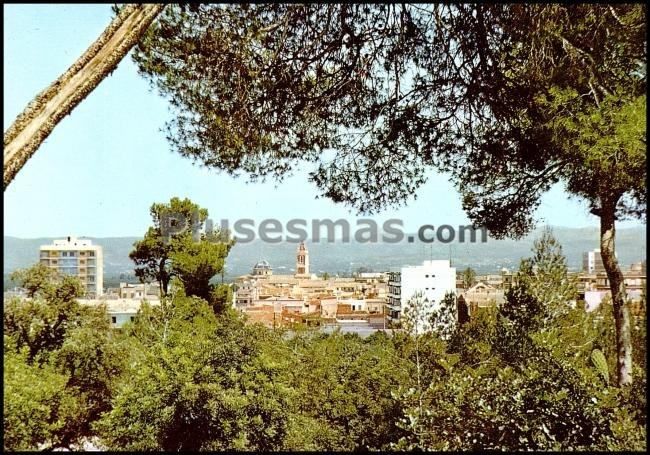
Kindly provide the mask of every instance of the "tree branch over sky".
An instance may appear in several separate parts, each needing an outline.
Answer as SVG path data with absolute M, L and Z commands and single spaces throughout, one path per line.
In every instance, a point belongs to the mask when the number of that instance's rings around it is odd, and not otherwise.
M 16 119 L 4 134 L 4 165 L 3 178 L 5 190 L 19 171 L 51 133 L 58 123 L 97 87 L 101 81 L 109 75 L 137 42 L 164 6 L 163 4 L 130 4 L 124 6 L 102 34 L 71 67 L 47 88 L 36 96 Z

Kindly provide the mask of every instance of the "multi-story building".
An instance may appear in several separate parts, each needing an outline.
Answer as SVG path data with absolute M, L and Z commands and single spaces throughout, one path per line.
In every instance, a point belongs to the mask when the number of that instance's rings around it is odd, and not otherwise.
M 410 300 L 417 291 L 422 292 L 422 297 L 432 309 L 436 308 L 444 298 L 446 293 L 450 292 L 455 294 L 456 286 L 456 269 L 452 267 L 449 260 L 427 260 L 420 266 L 412 266 L 402 267 L 399 272 L 393 272 L 389 273 L 388 314 L 389 318 L 394 321 L 398 319 Z
M 645 275 L 647 271 L 646 265 L 646 261 L 644 260 L 637 263 L 633 263 L 630 267 L 630 272 L 635 273 L 639 273 L 645 276 Z
M 597 273 L 595 274 L 605 273 L 606 271 L 603 264 L 600 249 L 595 249 L 590 251 L 583 253 L 583 272 L 591 274 Z M 618 257 L 618 256 L 615 251 L 615 256 Z
M 519 280 L 519 271 L 511 271 L 506 268 L 501 268 L 501 285 L 500 290 L 507 291 L 518 284 Z
M 97 298 L 103 294 L 103 251 L 101 246 L 92 244 L 91 240 L 74 238 L 69 236 L 65 239 L 54 241 L 52 245 L 44 245 L 40 247 L 40 262 L 56 270 L 62 274 L 78 277 L 86 290 L 86 298 Z
M 390 320 L 397 321 L 401 310 L 401 304 L 402 300 L 401 295 L 401 271 L 392 271 L 388 273 L 388 283 L 387 306 L 387 315 Z
M 610 287 L 610 283 L 606 272 L 604 270 L 596 272 L 583 272 L 570 274 L 577 282 L 578 299 L 585 301 L 587 311 L 591 311 L 597 309 L 600 305 L 603 299 L 608 296 L 611 298 Z M 646 282 L 646 270 L 645 261 L 630 265 L 629 270 L 621 267 L 624 281 L 625 288 L 628 300 L 633 303 L 639 303 L 642 299 Z
M 259 296 L 259 288 L 256 280 L 245 280 L 237 283 L 235 291 L 233 297 L 233 303 L 236 309 L 240 309 L 249 307 L 253 305 L 253 301 L 257 300 Z

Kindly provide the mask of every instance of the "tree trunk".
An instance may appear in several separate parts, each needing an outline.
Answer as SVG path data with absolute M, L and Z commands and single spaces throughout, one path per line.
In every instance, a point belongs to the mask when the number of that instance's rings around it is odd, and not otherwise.
M 160 284 L 160 291 L 162 297 L 167 297 L 169 289 L 169 285 L 171 278 L 167 272 L 165 267 L 167 263 L 167 257 L 165 257 L 159 261 L 158 279 Z
M 71 67 L 48 87 L 33 99 L 4 134 L 4 191 L 15 176 L 62 119 L 67 115 L 112 72 L 145 32 L 151 23 L 163 9 L 164 4 L 127 4 L 120 12 L 100 36 Z
M 630 316 L 629 309 L 626 303 L 626 296 L 624 278 L 615 255 L 615 203 L 603 204 L 601 215 L 601 233 L 600 237 L 602 261 L 608 277 L 611 294 L 616 333 L 617 370 L 618 386 L 622 386 L 632 384 L 632 350 Z

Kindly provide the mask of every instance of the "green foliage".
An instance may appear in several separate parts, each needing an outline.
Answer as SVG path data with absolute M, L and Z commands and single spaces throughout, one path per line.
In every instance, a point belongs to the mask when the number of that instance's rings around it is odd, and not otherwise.
M 241 320 L 224 314 L 217 319 L 207 303 L 197 298 L 179 297 L 172 302 L 170 311 L 158 322 L 141 320 L 140 325 L 157 324 L 149 333 L 157 338 L 149 339 L 146 347 L 136 344 L 132 347 L 140 353 L 122 380 L 112 410 L 105 415 L 96 427 L 108 447 L 135 450 L 224 450 L 229 449 L 278 450 L 286 431 L 286 393 L 281 384 L 276 383 L 277 368 L 263 356 L 257 327 L 245 326 Z
M 646 130 L 646 95 L 631 94 L 616 86 L 617 93 L 608 94 L 598 103 L 586 103 L 577 91 L 572 88 L 561 89 L 553 86 L 544 98 L 539 100 L 548 115 L 548 127 L 558 147 L 571 152 L 573 158 L 584 163 L 585 175 L 572 177 L 568 184 L 568 190 L 583 197 L 595 207 L 600 207 L 602 196 L 609 193 L 622 195 L 629 193 L 620 202 L 618 209 L 620 218 L 644 216 L 644 190 L 646 150 L 645 142 Z
M 603 353 L 598 349 L 594 349 L 591 355 L 591 359 L 595 367 L 598 372 L 603 378 L 607 385 L 609 385 L 609 370 L 606 359 Z
M 114 339 L 105 308 L 79 305 L 73 298 L 81 289 L 76 280 L 61 279 L 55 274 L 46 276 L 35 288 L 34 297 L 26 300 L 15 298 L 5 303 L 3 316 L 5 343 L 5 362 L 10 362 L 14 368 L 11 378 L 5 375 L 5 386 L 11 384 L 15 394 L 7 397 L 10 414 L 5 413 L 5 427 L 11 430 L 5 432 L 5 447 L 27 449 L 42 445 L 48 448 L 69 447 L 91 434 L 90 426 L 110 405 L 113 382 L 122 372 L 125 359 L 124 352 Z M 29 412 L 30 403 L 20 403 L 32 400 L 31 406 L 38 406 L 31 421 L 20 426 L 17 422 L 24 418 L 21 412 Z M 37 266 L 20 273 L 28 277 L 39 276 L 41 269 Z M 11 382 L 19 379 L 26 381 L 18 386 Z M 41 433 L 34 430 L 31 425 L 43 427 Z M 28 388 L 34 388 L 33 394 L 28 396 Z
M 407 333 L 411 334 L 416 338 L 429 329 L 429 320 L 431 316 L 431 305 L 424 296 L 423 291 L 416 291 L 408 300 L 406 305 L 403 306 L 400 318 L 401 326 Z
M 330 336 L 310 334 L 292 339 L 288 342 L 294 353 L 290 385 L 296 392 L 293 410 L 297 413 L 299 426 L 292 426 L 286 449 L 327 451 L 336 450 L 375 450 L 386 449 L 390 444 L 404 433 L 396 424 L 402 416 L 401 405 L 390 396 L 409 379 L 408 363 L 400 356 L 393 341 L 387 336 L 379 333 L 365 340 L 355 335 L 343 335 L 336 332 Z
M 604 450 L 611 447 L 644 447 L 644 424 L 620 413 L 620 409 L 643 409 L 639 403 L 631 406 L 625 402 L 617 389 L 604 386 L 597 379 L 591 365 L 581 362 L 573 356 L 559 356 L 537 341 L 535 324 L 526 323 L 526 312 L 506 311 L 499 309 L 498 313 L 490 311 L 482 312 L 454 334 L 446 352 L 439 352 L 435 355 L 442 366 L 424 389 L 420 405 L 406 394 L 402 399 L 412 404 L 403 423 L 409 434 L 393 445 L 399 449 L 452 450 Z M 519 308 L 530 301 L 530 296 L 521 291 L 509 295 L 510 305 Z M 583 327 L 567 325 L 559 336 L 567 341 L 580 332 Z M 623 436 L 619 427 L 627 428 L 632 434 Z M 572 351 L 576 346 L 568 345 L 567 350 Z
M 37 264 L 31 268 L 15 272 L 16 279 L 29 290 L 30 299 L 12 298 L 5 302 L 3 314 L 4 334 L 14 337 L 17 349 L 28 348 L 28 359 L 32 362 L 41 352 L 45 354 L 60 347 L 63 343 L 67 330 L 81 323 L 83 310 L 74 299 L 82 294 L 82 287 L 77 277 L 61 276 L 54 271 L 46 270 L 43 265 Z
M 542 194 L 561 181 L 568 192 L 587 201 L 590 211 L 601 218 L 603 249 L 609 276 L 621 276 L 613 253 L 614 219 L 646 217 L 646 5 L 515 5 L 335 5 L 298 5 L 273 3 L 250 5 L 205 5 L 189 9 L 178 5 L 167 8 L 133 53 L 140 70 L 173 104 L 177 117 L 167 126 L 170 145 L 182 155 L 233 174 L 243 171 L 253 180 L 270 176 L 280 179 L 303 160 L 317 165 L 310 177 L 326 198 L 348 204 L 364 214 L 405 202 L 426 181 L 426 167 L 450 172 L 463 198 L 463 207 L 474 224 L 486 227 L 494 237 L 523 237 L 535 224 L 534 215 Z M 628 333 L 618 332 L 622 358 L 619 381 L 632 382 L 626 368 L 631 355 Z M 610 280 L 616 308 L 624 304 L 615 279 Z M 621 320 L 617 326 L 626 328 L 629 322 Z
M 454 4 L 418 5 L 347 4 L 303 5 L 272 3 L 248 5 L 169 6 L 133 53 L 140 70 L 171 102 L 177 116 L 167 127 L 170 146 L 184 156 L 235 175 L 243 171 L 253 180 L 270 176 L 280 180 L 302 160 L 316 165 L 310 177 L 324 196 L 365 213 L 404 203 L 426 180 L 427 167 L 449 172 L 463 197 L 463 207 L 474 225 L 486 227 L 494 237 L 521 237 L 532 229 L 542 194 L 561 181 L 568 192 L 585 200 L 591 212 L 601 218 L 605 263 L 610 276 L 621 276 L 613 254 L 614 219 L 646 217 L 646 7 L 641 4 L 458 5 Z M 632 382 L 626 368 L 631 356 L 628 333 L 618 332 L 622 358 L 619 381 Z M 610 284 L 616 308 L 624 304 L 615 279 Z M 619 320 L 618 327 L 627 328 L 630 321 Z
M 532 225 L 534 210 L 539 205 L 539 197 L 555 182 L 562 181 L 570 193 L 585 199 L 594 214 L 612 216 L 615 212 L 619 218 L 645 216 L 645 86 L 645 7 L 640 5 L 532 5 L 509 8 L 504 16 L 506 40 L 498 58 L 502 59 L 508 81 L 500 99 L 494 98 L 487 102 L 498 119 L 477 120 L 472 148 L 465 151 L 464 168 L 457 171 L 465 197 L 464 205 L 472 221 L 487 226 L 493 235 L 522 235 Z M 488 174 L 480 169 L 491 169 Z
M 25 289 L 28 297 L 41 297 L 50 300 L 55 300 L 63 302 L 69 301 L 84 294 L 84 289 L 81 283 L 77 277 L 69 276 L 60 274 L 54 269 L 40 263 L 38 263 L 29 268 L 16 270 L 11 275 L 11 280 L 17 283 L 21 287 Z
M 458 313 L 456 295 L 452 292 L 447 292 L 441 302 L 436 306 L 434 308 L 429 316 L 429 325 L 441 339 L 448 340 L 455 331 L 456 331 L 458 322 Z
M 172 278 L 176 278 L 183 287 L 186 295 L 194 295 L 212 303 L 216 311 L 221 311 L 231 295 L 224 289 L 220 289 L 209 282 L 213 277 L 224 270 L 225 260 L 233 244 L 226 232 L 217 231 L 211 232 L 201 232 L 199 238 L 195 238 L 193 230 L 201 231 L 208 217 L 208 211 L 187 199 L 182 200 L 175 197 L 166 204 L 154 203 L 150 210 L 154 225 L 148 229 L 143 240 L 135 242 L 134 249 L 129 256 L 136 263 L 135 274 L 143 281 L 154 279 L 160 283 L 162 295 L 167 296 Z M 186 228 L 183 232 L 175 232 L 168 235 L 162 235 L 166 232 L 164 224 L 171 216 L 184 219 Z
M 170 259 L 172 272 L 180 281 L 183 285 L 186 295 L 193 295 L 209 301 L 213 287 L 209 283 L 213 277 L 223 270 L 226 257 L 231 247 L 231 243 L 213 243 L 209 241 L 195 242 L 191 237 L 185 236 L 180 239 L 172 240 Z
M 506 300 L 503 305 L 499 308 L 499 313 L 518 331 L 528 332 L 541 328 L 543 324 L 544 306 L 531 292 L 529 288 L 524 284 L 520 284 L 507 291 L 506 296 Z
M 204 223 L 208 215 L 206 209 L 202 209 L 187 198 L 183 200 L 173 196 L 168 204 L 153 203 L 150 212 L 154 225 L 148 229 L 143 240 L 134 243 L 134 249 L 129 256 L 136 263 L 135 273 L 142 281 L 157 280 L 161 287 L 162 296 L 167 294 L 170 281 L 174 275 L 170 263 L 170 255 L 174 251 L 171 240 L 179 237 L 184 238 L 189 236 L 191 238 L 191 228 L 194 215 L 198 214 L 198 222 Z M 168 236 L 163 235 L 165 228 L 164 223 L 170 215 L 184 217 L 186 231 Z
M 236 174 L 242 170 L 253 179 L 269 176 L 280 178 L 302 160 L 319 164 L 310 177 L 325 196 L 367 212 L 402 202 L 424 184 L 426 166 L 451 171 L 465 198 L 465 207 L 472 219 L 498 235 L 522 235 L 532 226 L 532 215 L 542 193 L 560 179 L 589 202 L 609 184 L 629 195 L 640 210 L 645 200 L 638 190 L 645 177 L 645 157 L 636 153 L 643 147 L 645 106 L 645 7 L 641 5 L 392 5 L 291 5 L 278 3 L 249 5 L 205 5 L 192 9 L 168 6 L 133 54 L 140 70 L 171 102 L 178 116 L 168 125 L 168 138 L 174 150 L 201 163 Z M 583 153 L 607 156 L 617 150 L 616 166 L 602 169 Z M 630 167 L 636 170 L 625 177 L 620 171 Z M 321 156 L 326 149 L 338 151 L 333 155 Z
M 577 296 L 576 282 L 568 276 L 568 267 L 560 245 L 553 235 L 550 227 L 546 227 L 539 238 L 534 241 L 533 254 L 531 258 L 522 260 L 518 276 L 519 283 L 527 289 L 542 305 L 540 312 L 544 325 L 550 325 L 554 319 L 567 314 Z
M 476 273 L 471 267 L 467 267 L 462 273 L 463 283 L 464 289 L 468 289 L 472 287 L 476 282 Z
M 32 450 L 42 445 L 48 446 L 64 423 L 60 416 L 61 407 L 65 407 L 67 398 L 64 390 L 67 379 L 65 375 L 58 373 L 50 364 L 43 367 L 28 363 L 28 353 L 26 349 L 15 351 L 15 346 L 7 346 L 7 335 L 5 341 L 3 361 L 4 398 L 3 403 L 3 437 L 5 451 Z
M 231 286 L 227 284 L 220 284 L 218 285 L 213 285 L 211 294 L 208 301 L 209 301 L 213 309 L 217 314 L 222 313 L 231 306 L 233 295 L 233 290 Z
M 602 348 L 611 361 L 608 370 L 614 368 L 616 355 L 613 318 L 610 312 L 603 309 L 591 314 L 576 308 L 561 312 L 544 322 L 545 306 L 533 295 L 530 286 L 535 280 L 535 275 L 530 275 L 508 293 L 504 306 L 475 313 L 469 323 L 459 326 L 449 339 L 446 348 L 420 357 L 436 359 L 441 368 L 428 367 L 434 374 L 424 382 L 421 395 L 415 390 L 398 397 L 405 405 L 406 418 L 401 423 L 408 434 L 392 445 L 397 449 L 450 450 L 598 450 L 645 449 L 645 395 L 635 387 L 621 390 L 609 386 L 592 364 L 592 351 Z M 546 254 L 536 255 L 528 264 L 538 263 L 537 272 L 552 270 Z M 563 286 L 537 294 L 542 298 L 553 295 L 552 290 L 562 296 Z M 646 375 L 635 366 L 635 372 L 643 384 Z M 606 363 L 606 356 L 601 353 L 598 364 Z M 564 264 L 559 256 L 551 264 Z M 549 251 L 538 246 L 537 252 Z
M 448 332 L 424 330 L 427 324 L 435 325 L 453 313 L 453 295 L 448 297 L 433 321 L 425 301 L 417 294 L 405 310 L 404 330 L 388 334 L 378 332 L 367 338 L 336 332 L 329 335 L 312 330 L 269 330 L 258 324 L 246 324 L 242 315 L 229 308 L 216 313 L 211 303 L 195 296 L 186 296 L 182 286 L 156 306 L 144 302 L 134 322 L 118 332 L 111 330 L 103 307 L 57 306 L 58 311 L 68 311 L 63 332 L 41 321 L 54 304 L 38 296 L 31 301 L 5 303 L 5 321 L 16 321 L 5 326 L 4 349 L 5 375 L 4 429 L 5 450 L 69 447 L 89 436 L 97 436 L 107 450 L 243 450 L 252 451 L 303 450 L 326 451 L 402 450 L 644 450 L 646 421 L 645 370 L 640 366 L 645 353 L 645 325 L 640 324 L 633 341 L 638 350 L 634 365 L 639 387 L 618 389 L 601 380 L 600 370 L 614 371 L 616 352 L 613 315 L 604 308 L 589 314 L 575 307 L 544 322 L 544 305 L 529 291 L 535 276 L 509 291 L 506 302 L 500 307 L 482 309 L 465 324 L 443 324 Z M 57 332 L 41 338 L 59 341 L 40 345 L 33 357 L 22 328 L 32 325 L 42 332 Z

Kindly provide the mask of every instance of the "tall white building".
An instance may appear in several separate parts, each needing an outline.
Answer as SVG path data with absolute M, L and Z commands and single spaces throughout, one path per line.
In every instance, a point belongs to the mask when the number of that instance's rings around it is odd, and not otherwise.
M 599 273 L 606 273 L 602 260 L 601 253 L 601 249 L 595 249 L 590 251 L 583 253 L 583 271 L 590 274 Z M 618 257 L 617 252 L 615 252 L 615 257 Z
M 425 300 L 430 305 L 430 309 L 436 309 L 447 292 L 455 293 L 456 285 L 456 269 L 452 267 L 449 260 L 427 260 L 420 266 L 409 266 L 403 267 L 397 272 L 389 272 L 388 315 L 391 320 L 399 320 L 401 313 L 416 292 L 421 291 Z
M 54 240 L 52 245 L 44 245 L 40 247 L 40 262 L 52 268 L 56 269 L 59 273 L 78 277 L 85 288 L 87 298 L 95 298 L 103 295 L 103 251 L 101 246 L 97 245 L 93 245 L 91 240 L 83 239 L 78 239 L 75 237 L 67 237 L 66 239 Z

